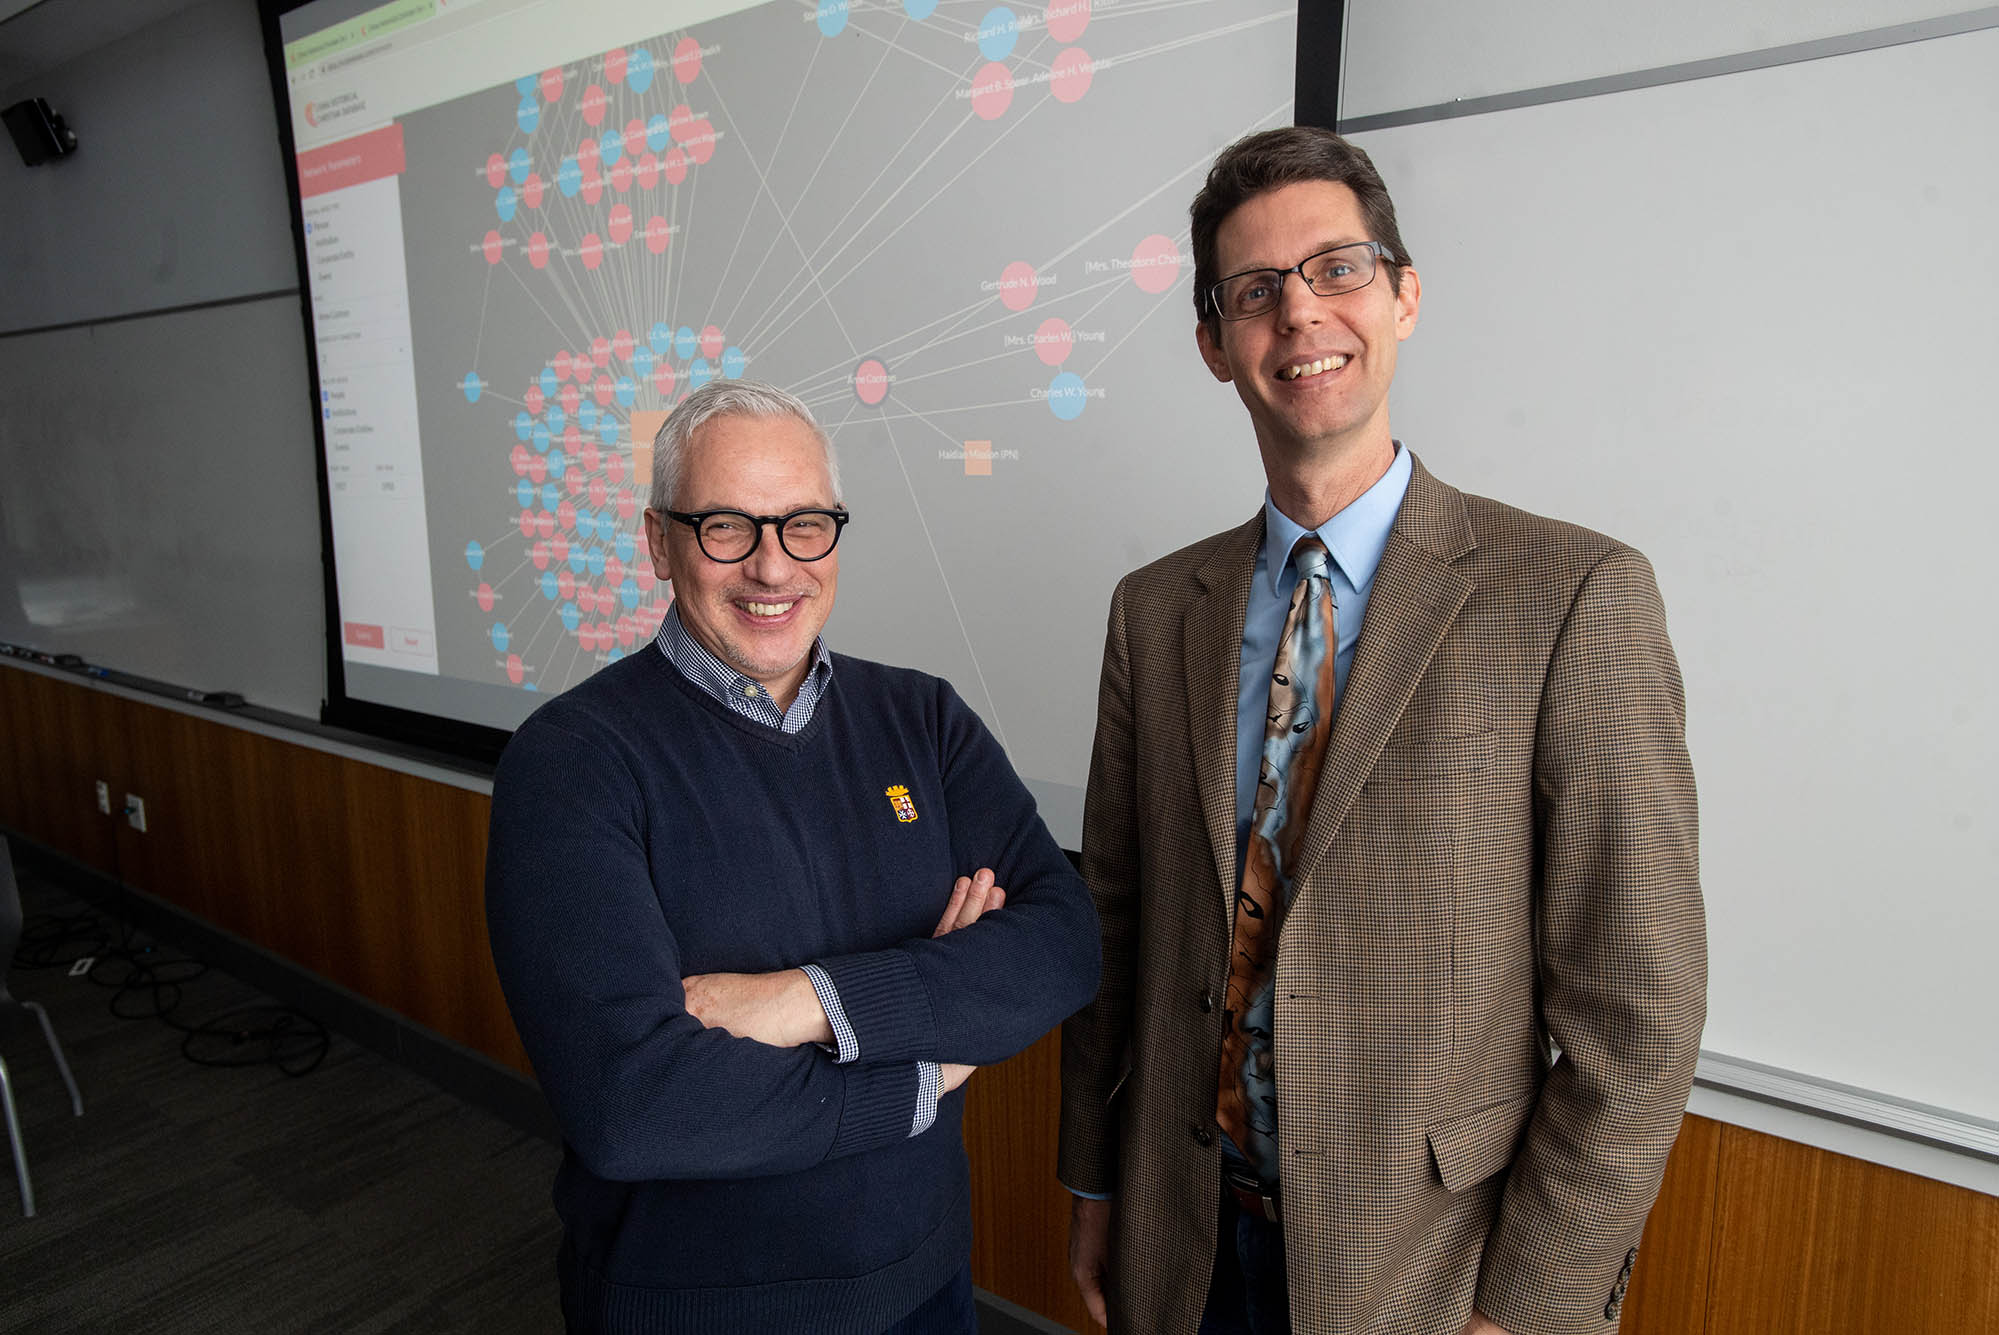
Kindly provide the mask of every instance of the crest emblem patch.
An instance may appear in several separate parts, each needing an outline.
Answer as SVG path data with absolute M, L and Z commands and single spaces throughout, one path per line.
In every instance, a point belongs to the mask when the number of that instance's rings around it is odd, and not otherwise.
M 907 786 L 897 784 L 884 790 L 890 800 L 899 822 L 910 823 L 918 820 L 918 813 L 911 798 Z

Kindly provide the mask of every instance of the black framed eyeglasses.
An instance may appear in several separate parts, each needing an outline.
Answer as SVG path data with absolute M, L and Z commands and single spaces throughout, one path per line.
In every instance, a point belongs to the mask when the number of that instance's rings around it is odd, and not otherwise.
M 659 511 L 664 515 L 693 529 L 702 553 L 716 563 L 733 564 L 747 560 L 758 548 L 765 525 L 773 526 L 784 553 L 798 562 L 819 561 L 831 553 L 851 515 L 844 509 L 807 508 L 780 515 L 753 515 L 738 510 L 722 509 L 699 512 Z
M 1245 320 L 1268 313 L 1279 305 L 1284 280 L 1295 273 L 1316 296 L 1328 297 L 1357 290 L 1374 281 L 1381 260 L 1394 260 L 1381 242 L 1368 241 L 1341 245 L 1313 255 L 1287 269 L 1250 269 L 1221 279 L 1208 289 L 1208 309 L 1225 321 Z

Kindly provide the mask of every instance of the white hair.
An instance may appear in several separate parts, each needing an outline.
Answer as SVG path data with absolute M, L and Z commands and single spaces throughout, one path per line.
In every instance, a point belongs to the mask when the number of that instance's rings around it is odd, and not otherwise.
M 792 417 L 808 425 L 822 445 L 836 505 L 843 503 L 840 475 L 833 444 L 805 404 L 791 393 L 763 382 L 741 379 L 716 379 L 690 393 L 671 412 L 655 437 L 649 505 L 660 512 L 676 507 L 676 495 L 686 476 L 688 446 L 698 429 L 714 418 L 728 416 L 763 418 Z

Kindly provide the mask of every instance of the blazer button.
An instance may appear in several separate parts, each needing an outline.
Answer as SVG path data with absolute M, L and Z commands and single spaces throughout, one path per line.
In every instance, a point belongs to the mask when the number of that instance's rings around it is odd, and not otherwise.
M 1193 1137 L 1196 1143 L 1204 1149 L 1213 1146 L 1213 1136 L 1205 1127 L 1195 1126 L 1191 1128 Z
M 1200 1001 L 1200 1008 L 1204 1014 L 1211 1014 L 1215 1008 L 1215 998 L 1212 989 L 1203 991 Z

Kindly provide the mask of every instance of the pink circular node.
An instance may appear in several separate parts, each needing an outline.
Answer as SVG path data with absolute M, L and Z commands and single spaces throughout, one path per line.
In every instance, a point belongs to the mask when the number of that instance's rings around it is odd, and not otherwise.
M 580 390 L 574 383 L 564 383 L 559 395 L 559 401 L 566 416 L 573 418 L 580 406 Z M 576 424 L 572 421 L 568 429 L 573 430 Z M 569 438 L 565 430 L 565 441 Z M 558 375 L 563 373 L 558 369 Z
M 719 357 L 726 346 L 726 340 L 718 326 L 711 324 L 704 327 L 699 336 L 699 349 L 702 356 L 711 360 Z
M 1077 40 L 1088 25 L 1091 15 L 1091 0 L 1053 0 L 1046 8 L 1045 19 L 1047 31 L 1052 39 L 1060 43 L 1069 43 Z
M 588 485 L 588 493 L 591 506 L 600 509 L 605 505 L 608 495 L 608 488 L 604 478 L 592 478 Z
M 535 532 L 537 526 L 536 517 L 533 511 L 524 508 L 520 513 L 518 520 L 518 527 L 524 537 L 532 536 Z
M 614 389 L 613 383 L 609 376 L 600 374 L 592 384 L 592 395 L 598 407 L 607 407 L 612 400 Z
M 1068 322 L 1058 317 L 1052 317 L 1043 321 L 1037 330 L 1033 340 L 1037 356 L 1045 364 L 1052 367 L 1061 365 L 1068 357 L 1073 348 L 1073 334 Z
M 676 45 L 671 58 L 672 69 L 678 82 L 684 85 L 690 83 L 699 75 L 701 64 L 701 46 L 693 37 L 685 37 Z
M 623 83 L 627 70 L 627 51 L 619 47 L 606 53 L 604 59 L 604 67 L 606 80 L 614 84 Z
M 545 269 L 549 254 L 549 241 L 543 232 L 535 231 L 529 238 L 527 248 L 529 262 L 534 269 Z M 558 376 L 563 373 L 558 370 Z
M 678 186 L 685 180 L 688 169 L 687 159 L 681 148 L 676 145 L 667 150 L 662 163 L 662 171 L 669 184 Z
M 598 469 L 599 455 L 598 447 L 593 439 L 584 442 L 578 451 L 577 456 L 582 467 L 585 472 L 594 472 Z
M 691 107 L 683 103 L 672 108 L 668 115 L 669 134 L 674 144 L 684 143 L 695 120 Z
M 616 451 L 607 451 L 603 457 L 604 471 L 609 485 L 619 485 L 623 480 L 626 466 L 624 454 Z M 596 501 L 595 504 L 602 505 L 603 501 Z
M 613 166 L 609 178 L 612 185 L 618 193 L 628 192 L 634 180 L 634 169 L 630 158 L 623 158 Z
M 611 348 L 613 356 L 622 361 L 629 363 L 633 354 L 635 343 L 634 337 L 628 330 L 618 329 L 611 338 Z
M 525 675 L 525 667 L 523 661 L 519 655 L 510 653 L 506 661 L 506 672 L 511 683 L 515 685 L 522 685 Z
M 670 239 L 670 230 L 665 218 L 654 214 L 647 222 L 644 235 L 647 248 L 654 254 L 661 254 L 667 249 Z
M 575 458 L 583 444 L 580 428 L 573 420 L 564 427 L 563 440 L 563 447 L 565 455 L 570 458 Z M 564 394 L 565 400 L 575 395 L 575 386 L 566 386 Z
M 618 645 L 623 648 L 630 648 L 635 642 L 637 633 L 636 620 L 629 613 L 619 617 L 615 623 Z
M 596 367 L 600 369 L 608 367 L 612 353 L 611 340 L 600 336 L 592 340 L 590 347 L 589 360 Z M 588 373 L 583 373 L 578 379 L 584 378 Z
M 585 176 L 581 192 L 581 196 L 587 204 L 595 205 L 601 198 L 604 182 L 603 177 L 597 171 L 593 170 Z
M 555 530 L 555 518 L 552 512 L 543 510 L 536 513 L 533 518 L 534 533 L 544 538 L 551 537 Z
M 637 502 L 635 494 L 629 489 L 621 489 L 616 499 L 616 507 L 621 521 L 629 521 L 637 512 Z
M 545 397 L 538 385 L 531 384 L 525 393 L 523 402 L 526 410 L 530 416 L 539 417 L 545 409 Z
M 624 563 L 615 555 L 611 555 L 605 560 L 604 577 L 607 586 L 614 589 L 623 582 L 625 575 Z
M 657 186 L 659 177 L 660 165 L 658 157 L 649 150 L 639 158 L 635 172 L 636 180 L 642 189 L 651 190 Z
M 623 134 L 624 151 L 627 156 L 635 158 L 646 149 L 646 130 L 645 123 L 636 117 L 627 122 Z
M 583 238 L 579 248 L 581 260 L 587 270 L 596 270 L 603 260 L 603 240 L 593 231 Z
M 1050 84 L 1051 94 L 1062 103 L 1076 103 L 1087 93 L 1093 78 L 1093 63 L 1087 53 L 1078 47 L 1068 47 L 1058 54 L 1052 65 Z
M 489 156 L 485 166 L 485 178 L 490 188 L 497 190 L 504 183 L 507 172 L 507 163 L 500 153 L 495 152 Z
M 567 350 L 559 350 L 550 363 L 559 381 L 567 381 L 571 374 L 572 356 Z M 566 402 L 564 407 L 573 412 Z
M 560 100 L 564 89 L 564 74 L 560 68 L 551 68 L 541 74 L 539 84 L 542 97 L 545 103 L 554 103 Z
M 696 121 L 690 128 L 690 134 L 687 143 L 687 149 L 697 164 L 704 164 L 710 160 L 714 151 L 715 133 L 711 123 L 706 117 Z
M 1004 114 L 1011 104 L 1015 87 L 1012 76 L 1005 64 L 995 61 L 987 64 L 974 75 L 970 91 L 971 108 L 979 118 L 990 121 Z
M 580 101 L 583 117 L 587 124 L 594 126 L 601 124 L 606 113 L 608 98 L 602 87 L 594 83 L 585 88 Z
M 545 186 L 540 174 L 531 172 L 522 187 L 522 200 L 529 209 L 538 209 L 542 203 Z
M 1038 274 L 1032 265 L 1024 261 L 1016 261 L 1007 265 L 1000 276 L 999 285 L 999 295 L 1004 306 L 1011 311 L 1018 312 L 1027 309 L 1034 301 L 1038 288 Z
M 630 238 L 633 228 L 633 217 L 631 209 L 621 202 L 610 210 L 607 221 L 607 228 L 611 241 L 622 246 Z M 629 360 L 630 352 L 630 334 L 623 334 L 625 345 L 621 355 L 625 360 Z
M 636 585 L 641 592 L 650 592 L 657 581 L 653 571 L 648 562 L 642 562 L 635 567 L 633 574 Z
M 586 137 L 579 143 L 575 156 L 579 170 L 586 175 L 598 169 L 601 164 L 601 149 L 597 140 Z
M 580 351 L 572 354 L 572 372 L 577 386 L 587 388 L 590 382 L 594 359 L 593 353 Z M 605 346 L 605 359 L 608 363 L 608 342 Z
M 484 257 L 489 264 L 497 264 L 502 256 L 504 248 L 503 240 L 497 230 L 489 230 L 482 241 L 481 249 Z
M 572 600 L 576 593 L 576 580 L 574 574 L 570 571 L 565 569 L 558 573 L 558 593 L 561 600 L 566 601 Z
M 1153 234 L 1140 241 L 1133 251 L 1131 274 L 1136 285 L 1144 292 L 1155 294 L 1166 292 L 1176 283 L 1181 262 L 1181 258 L 1174 240 L 1160 234 Z
M 510 453 L 510 465 L 517 476 L 526 476 L 530 454 L 526 446 L 517 442 L 513 447 Z
M 565 485 L 570 496 L 580 496 L 585 485 L 583 472 L 571 471 L 565 474 Z
M 576 514 L 575 505 L 570 501 L 565 499 L 560 502 L 557 508 L 557 521 L 561 529 L 566 532 L 574 529 Z M 566 551 L 562 558 L 566 559 Z
M 886 397 L 889 389 L 889 373 L 884 363 L 877 359 L 869 358 L 860 364 L 853 375 L 856 395 L 862 403 L 871 406 L 879 405 Z
M 476 594 L 477 601 L 482 611 L 490 612 L 495 604 L 495 597 L 494 592 L 489 583 L 482 582 L 478 587 Z
M 528 465 L 528 478 L 537 485 L 547 480 L 547 461 L 545 456 L 537 455 L 530 458 Z
M 568 560 L 570 544 L 566 533 L 557 533 L 549 542 L 551 563 L 559 566 L 565 564 Z
M 660 395 L 669 397 L 673 394 L 677 380 L 676 372 L 670 364 L 663 358 L 655 363 L 653 382 L 655 389 Z
M 549 543 L 545 540 L 535 540 L 531 550 L 531 561 L 537 570 L 545 570 L 548 566 L 550 560 Z

